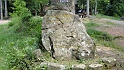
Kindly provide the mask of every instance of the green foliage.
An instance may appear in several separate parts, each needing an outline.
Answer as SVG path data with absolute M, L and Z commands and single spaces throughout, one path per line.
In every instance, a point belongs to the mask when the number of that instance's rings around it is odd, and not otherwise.
M 38 16 L 33 17 L 32 18 L 30 13 L 26 7 L 26 5 L 24 1 L 19 0 L 15 0 L 14 4 L 13 2 L 14 7 L 13 9 L 14 11 L 15 12 L 11 13 L 12 18 L 11 22 L 9 22 L 8 26 L 6 25 L 3 27 L 0 26 L 0 39 L 1 43 L 0 41 L 1 50 L 7 50 L 5 51 L 0 51 L 0 53 L 3 53 L 1 54 L 0 54 L 3 58 L 0 59 L 7 63 L 5 63 L 3 64 L 7 66 L 5 70 L 9 69 L 14 70 L 18 69 L 21 70 L 30 70 L 35 69 L 33 70 L 38 70 L 39 67 L 37 66 L 32 67 L 33 65 L 31 64 L 34 64 L 37 60 L 34 56 L 32 52 L 34 50 L 37 48 L 38 48 L 38 40 L 40 39 L 38 39 L 41 35 L 41 30 L 42 18 Z M 5 61 L 4 59 L 7 57 L 7 58 Z M 0 65 L 1 67 L 1 63 Z M 4 65 L 3 67 L 5 67 Z M 4 29 L 6 30 L 3 30 Z
M 34 50 L 37 48 L 38 48 L 38 42 L 37 44 L 38 38 L 33 36 L 28 36 L 25 34 L 19 33 L 15 33 L 15 29 L 17 28 L 14 28 L 20 25 L 16 25 L 16 24 L 8 28 L 8 25 L 1 25 L 0 28 L 0 50 L 1 48 L 0 53 L 0 70 L 6 69 L 4 70 L 18 70 L 16 69 L 23 70 L 33 70 L 31 69 L 35 68 L 35 65 L 33 68 L 32 65 L 33 64 L 37 61 L 40 62 L 42 61 L 37 60 L 34 56 L 32 52 Z
M 21 18 L 19 17 L 13 17 L 11 20 L 11 22 L 9 22 L 8 26 L 11 27 L 18 24 L 21 24 Z
M 27 6 L 27 8 L 33 13 L 31 14 L 35 14 L 35 16 L 41 14 L 42 13 L 43 15 L 44 11 L 43 13 L 43 8 L 46 4 L 47 5 L 49 0 L 23 0 L 26 2 Z
M 17 32 L 26 31 L 27 29 L 28 23 L 27 23 L 29 20 L 31 16 L 31 14 L 26 7 L 26 3 L 24 1 L 20 0 L 15 0 L 13 4 L 14 8 L 13 6 L 13 9 L 14 10 L 13 13 L 9 14 L 12 16 L 12 20 L 9 24 L 9 26 L 15 25 L 13 24 L 19 25 L 18 28 L 16 26 L 17 30 L 16 28 Z
M 124 6 L 124 1 L 122 0 L 98 0 L 98 12 L 102 14 L 108 15 L 109 16 L 120 17 L 124 15 L 123 10 L 124 12 L 124 8 L 123 4 Z
M 100 14 L 108 15 L 109 16 L 120 17 L 124 16 L 124 12 L 123 14 L 124 10 L 124 0 L 97 0 L 97 12 Z M 84 9 L 86 12 L 86 0 L 78 0 L 78 5 L 79 7 Z M 95 4 L 96 4 L 95 0 L 90 0 L 90 13 L 92 13 L 93 15 L 95 8 Z
M 34 36 L 32 35 L 39 37 L 37 36 L 41 35 L 41 31 L 42 21 L 42 17 L 38 16 L 36 16 L 29 19 L 29 27 L 28 25 L 29 29 L 29 30 L 32 36 Z
M 15 0 L 15 2 L 13 4 L 14 8 L 13 9 L 13 13 L 9 14 L 13 17 L 22 17 L 20 18 L 24 21 L 28 19 L 31 15 L 27 8 L 26 7 L 26 3 L 24 1 L 20 0 Z

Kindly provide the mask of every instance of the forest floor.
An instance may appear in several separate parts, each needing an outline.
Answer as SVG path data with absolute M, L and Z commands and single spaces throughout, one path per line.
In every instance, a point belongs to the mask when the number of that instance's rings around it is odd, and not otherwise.
M 104 18 L 90 17 L 92 18 L 87 19 L 87 18 L 82 20 L 84 21 L 82 22 L 87 23 L 92 23 L 90 22 L 95 23 L 96 23 L 100 25 L 101 26 L 99 26 L 94 29 L 101 31 L 106 32 L 112 36 L 114 36 L 115 38 L 115 36 L 119 38 L 115 39 L 115 41 L 119 46 L 120 47 L 122 48 L 122 51 L 118 50 L 114 48 L 107 47 L 102 45 L 103 46 L 97 46 L 96 49 L 97 47 L 96 52 L 96 57 L 102 58 L 103 57 L 112 57 L 117 59 L 118 63 L 117 68 L 110 69 L 113 70 L 123 70 L 124 68 L 124 21 L 120 20 L 116 20 Z

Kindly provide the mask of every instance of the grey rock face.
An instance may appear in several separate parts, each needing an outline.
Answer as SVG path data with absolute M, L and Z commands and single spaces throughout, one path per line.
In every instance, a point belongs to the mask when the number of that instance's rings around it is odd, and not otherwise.
M 76 65 L 72 65 L 72 70 L 86 70 L 86 65 L 84 64 L 74 64 Z
M 115 58 L 109 57 L 108 58 L 104 57 L 103 59 L 102 57 L 103 64 L 104 62 L 108 69 L 109 68 L 115 66 L 116 64 L 117 63 Z
M 59 10 L 48 10 L 46 14 L 43 19 L 42 28 L 42 40 L 43 48 L 44 46 L 46 50 L 51 53 L 52 57 L 56 58 L 54 59 L 62 60 L 75 59 L 79 59 L 86 58 L 86 59 L 94 56 L 95 48 L 94 42 L 93 41 L 89 36 L 87 33 L 84 25 L 80 20 L 78 16 L 73 14 L 73 13 L 65 11 Z
M 37 59 L 39 59 L 43 56 L 40 49 L 37 49 L 33 51 L 34 54 Z
M 89 70 L 103 70 L 103 65 L 101 64 L 90 64 L 89 66 Z
M 55 63 L 49 63 L 48 66 L 48 70 L 65 70 L 66 69 L 64 65 L 62 65 Z

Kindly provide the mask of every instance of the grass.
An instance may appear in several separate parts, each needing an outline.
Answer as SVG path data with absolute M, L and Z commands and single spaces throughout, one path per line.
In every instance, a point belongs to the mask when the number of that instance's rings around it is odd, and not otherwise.
M 1 25 L 0 26 L 0 70 L 13 70 L 17 69 L 18 70 L 27 69 L 29 70 L 31 63 L 33 63 L 35 61 L 35 57 L 33 55 L 32 51 L 36 49 L 37 47 L 38 49 L 38 42 L 37 44 L 38 38 L 36 37 L 31 35 L 27 35 L 27 34 L 20 32 L 22 33 L 16 32 L 16 30 L 19 26 L 17 22 L 16 24 L 15 24 L 11 26 L 7 25 L 9 24 Z
M 99 27 L 100 25 L 93 22 L 89 22 L 91 23 L 86 23 L 85 26 L 88 27 Z
M 120 20 L 120 18 L 118 17 L 107 16 L 102 14 L 96 14 L 98 15 L 94 15 L 98 18 L 106 18 L 116 20 Z

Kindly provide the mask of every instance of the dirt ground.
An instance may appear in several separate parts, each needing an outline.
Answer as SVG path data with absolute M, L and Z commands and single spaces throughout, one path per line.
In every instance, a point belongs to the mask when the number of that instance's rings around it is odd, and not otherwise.
M 6 24 L 11 21 L 9 20 L 0 20 L 0 25 Z

